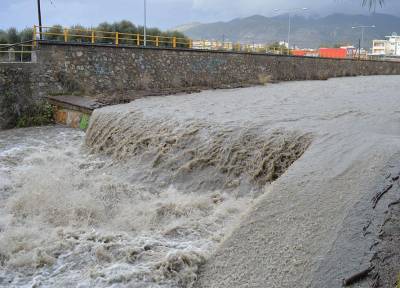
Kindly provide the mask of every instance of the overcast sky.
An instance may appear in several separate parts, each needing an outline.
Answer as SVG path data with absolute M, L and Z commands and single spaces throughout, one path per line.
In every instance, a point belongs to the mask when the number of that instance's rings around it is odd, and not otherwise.
M 256 14 L 271 16 L 275 15 L 273 9 L 283 9 L 305 7 L 310 8 L 306 15 L 324 15 L 336 12 L 351 13 L 369 13 L 368 9 L 360 7 L 360 0 L 233 0 L 147 0 L 148 6 L 148 25 L 165 29 L 171 28 L 181 24 L 193 22 L 203 22 L 226 21 L 234 18 L 250 16 Z M 42 0 L 43 25 L 60 24 L 64 26 L 69 26 L 75 24 L 81 24 L 87 26 L 93 26 L 104 21 L 115 21 L 126 19 L 138 24 L 143 24 L 143 0 Z M 0 30 L 13 26 L 19 28 L 30 27 L 37 22 L 36 0 L 0 0 Z M 377 8 L 377 12 L 394 14 L 400 17 L 400 0 L 386 0 L 386 7 L 382 8 Z

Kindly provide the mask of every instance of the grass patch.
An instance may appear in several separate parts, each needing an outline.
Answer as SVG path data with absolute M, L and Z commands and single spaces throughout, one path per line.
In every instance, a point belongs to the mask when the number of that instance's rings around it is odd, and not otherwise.
M 81 119 L 80 122 L 80 127 L 78 127 L 82 130 L 86 130 L 88 128 L 90 119 L 90 116 L 86 114 L 83 114 Z

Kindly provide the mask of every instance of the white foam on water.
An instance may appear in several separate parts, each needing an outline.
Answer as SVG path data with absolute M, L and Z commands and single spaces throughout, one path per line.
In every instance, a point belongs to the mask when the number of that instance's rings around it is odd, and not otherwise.
M 253 201 L 251 197 L 237 198 L 221 190 L 206 191 L 200 194 L 188 191 L 180 191 L 171 186 L 161 189 L 150 189 L 128 178 L 135 169 L 131 162 L 123 163 L 108 157 L 99 157 L 88 153 L 81 146 L 84 136 L 81 132 L 59 127 L 48 127 L 40 129 L 25 130 L 26 134 L 18 139 L 11 139 L 12 131 L 2 132 L 2 136 L 10 138 L 10 142 L 22 140 L 26 144 L 20 149 L 7 150 L 7 158 L 18 161 L 18 166 L 8 165 L 9 179 L 7 184 L 13 191 L 4 196 L 5 205 L 1 208 L 0 237 L 0 260 L 2 264 L 0 272 L 0 285 L 6 287 L 55 287 L 77 286 L 84 287 L 143 287 L 147 285 L 154 287 L 173 287 L 177 285 L 190 287 L 196 278 L 197 269 L 247 208 Z M 47 134 L 39 146 L 36 140 L 38 130 Z

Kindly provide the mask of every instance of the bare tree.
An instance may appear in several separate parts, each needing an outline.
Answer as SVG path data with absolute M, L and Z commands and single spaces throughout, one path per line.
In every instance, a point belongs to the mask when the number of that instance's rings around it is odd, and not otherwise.
M 386 0 L 363 0 L 363 6 L 369 6 L 370 9 L 374 8 L 378 5 L 383 6 L 383 5 L 385 1 Z

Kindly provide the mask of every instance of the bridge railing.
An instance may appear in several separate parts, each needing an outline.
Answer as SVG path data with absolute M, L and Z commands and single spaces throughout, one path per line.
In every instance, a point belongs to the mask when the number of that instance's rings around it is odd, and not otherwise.
M 33 45 L 31 44 L 16 43 L 14 44 L 0 44 L 0 63 L 22 62 L 31 62 L 32 58 L 33 49 Z M 28 41 L 26 42 L 30 42 L 32 41 Z
M 35 47 L 38 39 L 49 40 L 53 40 L 65 42 L 74 42 L 96 44 L 110 44 L 118 46 L 121 45 L 140 46 L 144 46 L 146 40 L 146 45 L 158 47 L 185 48 L 192 48 L 192 40 L 187 38 L 156 35 L 147 35 L 145 36 L 139 33 L 134 34 L 132 33 L 114 32 L 88 29 L 65 28 L 53 26 L 54 27 L 38 26 L 33 26 L 33 39 Z
M 180 48 L 208 50 L 221 51 L 233 51 L 284 54 L 276 50 L 268 50 L 267 45 L 261 45 L 255 46 L 250 44 L 236 43 L 227 41 L 209 40 L 195 40 L 187 38 L 157 35 L 145 35 L 138 33 L 131 33 L 104 31 L 91 29 L 67 28 L 59 26 L 35 26 L 33 28 L 33 35 L 34 47 L 39 39 L 69 43 L 73 42 L 93 44 L 109 44 L 117 46 L 123 45 L 136 46 L 144 46 L 145 42 L 147 46 L 159 47 Z
M 296 54 L 296 50 L 289 50 L 287 47 L 264 44 L 235 43 L 235 42 L 212 40 L 195 40 L 188 38 L 170 36 L 154 35 L 145 35 L 138 33 L 129 33 L 114 31 L 104 31 L 91 29 L 77 28 L 66 28 L 59 26 L 35 26 L 33 28 L 33 48 L 37 47 L 38 40 L 45 40 L 69 43 L 106 44 L 117 46 L 146 46 L 157 47 L 180 48 L 205 50 L 216 51 L 231 51 L 280 55 L 303 56 Z M 368 60 L 385 60 L 383 59 L 376 59 L 367 55 L 362 55 L 355 54 L 344 57 L 349 59 Z M 22 55 L 31 53 L 32 48 L 28 48 L 14 53 L 19 56 L 21 61 L 29 56 L 20 56 Z M 321 57 L 315 49 L 314 53 L 306 56 L 310 57 Z M 0 62 L 2 53 L 0 51 Z

